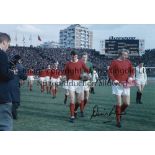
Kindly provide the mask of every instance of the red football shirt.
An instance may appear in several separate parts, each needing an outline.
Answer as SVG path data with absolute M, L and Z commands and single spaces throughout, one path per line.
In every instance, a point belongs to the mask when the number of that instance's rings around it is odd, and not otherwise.
M 64 71 L 65 76 L 66 74 L 67 80 L 80 80 L 80 76 L 82 72 L 83 73 L 84 70 L 85 72 L 89 73 L 89 68 L 88 70 L 87 66 L 84 64 L 85 63 L 80 60 L 76 61 L 78 62 L 73 62 L 71 61 L 66 63 Z
M 134 75 L 134 69 L 130 61 L 128 60 L 121 60 L 123 61 L 116 59 L 118 60 L 113 60 L 108 71 L 108 73 L 109 77 L 112 81 L 117 80 L 120 82 L 124 82 L 128 80 L 129 77 L 133 77 Z
M 46 76 L 50 76 L 51 72 L 51 69 L 46 69 Z
M 39 73 L 39 77 L 46 77 L 46 70 L 41 70 Z
M 61 71 L 57 69 L 51 69 L 51 72 L 50 77 L 57 79 L 58 78 L 61 76 Z
M 34 74 L 34 73 L 33 69 L 29 69 L 27 72 L 27 76 L 33 76 Z

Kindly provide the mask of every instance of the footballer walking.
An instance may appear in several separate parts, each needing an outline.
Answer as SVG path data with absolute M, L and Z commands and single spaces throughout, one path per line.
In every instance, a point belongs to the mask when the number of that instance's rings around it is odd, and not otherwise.
M 138 104 L 142 104 L 141 98 L 142 96 L 143 90 L 145 86 L 147 83 L 147 76 L 146 69 L 143 65 L 143 64 L 142 60 L 140 63 L 139 61 L 139 64 L 136 68 L 135 76 L 136 84 L 138 89 L 136 99 L 136 103 Z
M 82 88 L 83 88 L 81 94 L 81 102 L 83 102 L 82 104 L 84 105 L 84 109 L 88 101 L 90 93 L 89 94 L 91 82 L 90 79 L 92 76 L 93 71 L 93 67 L 92 63 L 88 61 L 88 55 L 87 53 L 83 53 L 82 57 L 81 61 L 82 60 L 89 70 L 89 74 L 85 73 L 82 74 L 87 77 L 84 77 L 87 79 L 81 79 L 82 83 L 83 83 Z M 77 102 L 75 105 L 75 117 L 77 116 L 77 112 L 79 105 Z M 84 113 L 82 111 L 81 116 L 82 117 L 84 117 Z
M 112 94 L 114 94 L 116 98 L 116 118 L 116 125 L 117 127 L 121 127 L 121 116 L 128 106 L 129 106 L 130 102 L 130 87 L 127 86 L 133 82 L 134 70 L 134 69 L 131 63 L 128 59 L 128 50 L 124 49 L 120 49 L 122 50 L 119 50 L 119 55 L 118 59 L 112 61 L 112 62 L 108 71 L 109 78 L 113 81 L 112 90 Z
M 49 64 L 46 70 L 46 75 L 45 79 L 46 85 L 46 92 L 49 93 L 50 91 L 50 80 L 51 68 Z
M 29 90 L 32 91 L 33 84 L 34 80 L 34 70 L 32 66 L 27 72 L 27 77 Z
M 81 75 L 82 72 L 84 71 L 88 73 L 89 73 L 89 70 L 83 62 L 84 61 L 78 60 L 78 56 L 76 52 L 77 51 L 72 51 L 71 54 L 71 61 L 67 62 L 65 66 L 64 73 L 66 76 L 68 83 L 68 87 L 70 99 L 70 117 L 69 121 L 73 123 L 75 119 L 75 102 L 78 102 L 79 106 L 80 104 L 80 109 L 81 113 L 83 113 L 84 105 L 83 101 L 82 103 L 81 100 L 82 84 L 80 79 Z M 77 99 L 77 101 L 74 100 Z
M 52 98 L 55 99 L 58 91 L 58 86 L 60 82 L 61 74 L 61 72 L 58 68 L 58 64 L 59 64 L 56 60 L 53 65 L 53 69 L 52 67 L 50 76 L 51 80 L 51 89 L 50 87 Z

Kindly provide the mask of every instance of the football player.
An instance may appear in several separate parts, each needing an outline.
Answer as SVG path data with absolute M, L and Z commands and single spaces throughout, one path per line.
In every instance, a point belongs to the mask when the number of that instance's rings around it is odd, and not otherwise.
M 130 103 L 130 88 L 128 87 L 123 87 L 129 83 L 132 83 L 134 74 L 134 69 L 131 63 L 128 59 L 128 55 L 129 51 L 125 49 L 122 49 L 117 52 L 119 52 L 119 56 L 118 59 L 112 61 L 112 62 L 108 71 L 108 74 L 110 78 L 113 82 L 112 89 L 112 94 L 114 94 L 116 98 L 117 103 L 116 104 L 116 125 L 117 127 L 121 127 L 121 115 L 129 105 Z
M 34 80 L 34 70 L 32 66 L 31 68 L 27 70 L 27 78 L 29 90 L 32 91 L 33 84 Z
M 141 97 L 142 97 L 142 93 L 144 88 L 147 83 L 147 77 L 146 68 L 145 68 L 143 63 L 142 60 L 136 68 L 135 77 L 135 78 L 138 90 L 137 92 L 136 101 L 137 104 L 142 104 Z
M 51 80 L 51 89 L 50 87 L 51 91 L 51 95 L 53 96 L 53 99 L 56 98 L 57 90 L 58 90 L 58 86 L 60 82 L 61 74 L 61 72 L 58 68 L 58 63 L 59 65 L 58 61 L 55 61 L 53 65 L 53 69 L 52 67 L 50 76 Z
M 91 91 L 89 91 L 93 94 L 95 94 L 95 90 L 94 90 L 96 83 L 99 78 L 98 74 L 95 69 L 94 67 L 93 69 L 92 78 Z
M 50 80 L 51 68 L 49 64 L 46 70 L 46 75 L 45 79 L 46 85 L 46 92 L 49 93 L 50 85 Z
M 41 92 L 43 93 L 45 89 L 44 86 L 45 86 L 45 82 L 46 72 L 46 68 L 45 70 L 43 66 L 42 70 L 40 70 L 39 75 L 39 81 L 41 88 Z
M 82 104 L 84 105 L 84 109 L 87 103 L 89 98 L 89 94 L 91 82 L 90 79 L 92 76 L 93 71 L 93 67 L 92 63 L 88 61 L 88 55 L 87 53 L 83 53 L 82 57 L 81 61 L 82 60 L 85 65 L 86 65 L 89 70 L 89 74 L 84 72 L 82 75 L 84 77 L 81 77 L 81 78 L 83 85 L 82 87 L 83 89 L 81 93 L 81 102 L 83 102 Z M 77 112 L 79 105 L 79 103 L 76 103 L 75 106 L 75 117 L 77 116 Z M 81 113 L 81 117 L 84 117 L 84 113 L 82 111 Z
M 75 106 L 75 97 L 80 105 L 80 110 L 82 114 L 83 112 L 84 106 L 84 102 L 81 102 L 81 94 L 83 87 L 82 89 L 82 84 L 80 80 L 80 76 L 83 71 L 89 73 L 89 70 L 84 63 L 84 62 L 78 59 L 78 55 L 76 51 L 71 51 L 71 61 L 67 62 L 65 66 L 64 72 L 68 81 L 68 87 L 70 99 L 70 117 L 69 121 L 73 123 L 75 119 L 75 112 L 74 114 Z

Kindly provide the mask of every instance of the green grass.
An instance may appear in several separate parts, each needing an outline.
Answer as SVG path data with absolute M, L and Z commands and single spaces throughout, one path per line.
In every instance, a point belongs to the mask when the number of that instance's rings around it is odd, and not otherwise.
M 105 124 L 106 118 L 102 116 L 96 117 L 91 120 L 90 119 L 94 105 L 98 105 L 100 109 L 100 112 L 109 112 L 115 103 L 115 99 L 113 95 L 112 97 L 111 91 L 111 87 L 105 86 L 107 87 L 96 87 L 96 94 L 90 96 L 89 104 L 87 106 L 85 110 L 85 117 L 83 118 L 78 117 L 75 123 L 68 123 L 69 113 L 69 100 L 66 106 L 63 104 L 64 94 L 64 90 L 59 87 L 59 92 L 56 99 L 52 99 L 51 95 L 44 93 L 42 94 L 38 86 L 34 85 L 33 92 L 29 92 L 26 83 L 21 89 L 21 105 L 19 109 L 19 116 L 18 120 L 14 121 L 14 130 L 17 131 L 138 131 L 142 131 L 155 130 L 155 84 L 151 83 L 146 86 L 144 90 L 143 101 L 144 104 L 140 105 L 136 105 L 135 100 L 136 88 L 131 88 L 131 105 L 127 110 L 127 114 L 123 116 L 122 121 L 122 128 L 118 129 L 115 125 L 115 118 L 113 114 L 112 121 Z

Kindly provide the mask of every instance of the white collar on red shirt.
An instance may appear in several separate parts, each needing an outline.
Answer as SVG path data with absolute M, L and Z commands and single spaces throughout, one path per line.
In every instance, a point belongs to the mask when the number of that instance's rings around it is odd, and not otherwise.
M 120 61 L 127 61 L 129 59 L 122 60 L 118 58 L 117 60 Z
M 122 61 L 124 60 L 118 59 L 116 60 L 121 61 Z

